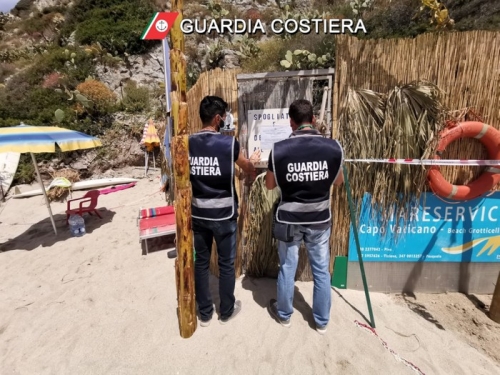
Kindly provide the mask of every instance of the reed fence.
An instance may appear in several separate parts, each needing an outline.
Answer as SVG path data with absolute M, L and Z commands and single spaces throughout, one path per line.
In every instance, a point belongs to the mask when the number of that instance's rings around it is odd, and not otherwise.
M 412 39 L 362 40 L 346 35 L 338 36 L 336 46 L 336 63 L 333 108 L 333 137 L 342 141 L 342 134 L 338 131 L 349 124 L 344 124 L 346 116 L 342 116 L 343 105 L 350 90 L 368 89 L 386 95 L 397 86 L 401 86 L 416 81 L 428 81 L 438 86 L 442 91 L 441 102 L 449 120 L 480 120 L 500 130 L 500 32 L 472 31 L 471 32 L 433 33 L 425 34 Z M 332 210 L 335 217 L 332 238 L 333 255 L 346 255 L 348 250 L 348 241 L 350 220 L 344 193 L 337 189 L 334 195 Z M 442 158 L 459 159 L 480 159 L 487 158 L 486 152 L 478 140 L 462 139 L 449 146 Z M 483 169 L 479 167 L 442 167 L 441 171 L 446 179 L 455 184 L 464 184 L 477 177 Z M 363 181 L 350 181 L 354 190 L 364 191 Z M 377 178 L 373 168 L 366 171 L 366 178 Z M 413 191 L 427 191 L 427 187 L 412 186 Z M 403 179 L 410 181 L 412 170 L 408 169 Z M 349 150 L 345 150 L 347 157 L 358 157 L 349 154 Z
M 217 69 L 208 71 L 202 73 L 197 81 L 187 93 L 187 97 L 189 116 L 189 133 L 192 134 L 200 130 L 202 126 L 199 116 L 199 104 L 203 98 L 208 95 L 215 95 L 224 99 L 229 105 L 231 113 L 234 115 L 234 122 L 237 126 L 238 97 L 236 75 L 241 71 L 237 70 L 224 70 L 217 68 Z
M 237 128 L 238 120 L 238 96 L 236 76 L 241 70 L 224 70 L 217 68 L 218 69 L 207 71 L 202 73 L 196 82 L 187 93 L 188 113 L 189 122 L 188 127 L 189 134 L 196 133 L 203 127 L 199 115 L 199 105 L 202 99 L 208 95 L 215 95 L 220 97 L 228 103 L 230 112 L 234 115 L 234 121 L 233 125 Z M 212 246 L 211 266 L 211 270 L 218 278 L 217 251 L 215 241 Z M 241 247 L 239 245 L 235 262 L 236 276 L 239 277 L 242 272 L 242 260 Z M 237 177 L 236 182 L 236 192 L 240 191 L 239 185 L 240 181 Z M 241 231 L 238 231 L 238 244 L 242 239 Z M 234 131 L 225 133 L 230 136 L 235 136 Z M 238 218 L 240 228 L 242 224 L 242 218 Z M 237 174 L 240 174 L 238 169 Z

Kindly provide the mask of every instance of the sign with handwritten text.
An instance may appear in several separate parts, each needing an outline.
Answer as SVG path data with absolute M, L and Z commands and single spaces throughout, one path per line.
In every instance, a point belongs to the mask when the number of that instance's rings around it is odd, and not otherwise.
M 289 137 L 292 131 L 291 126 L 262 126 L 261 129 L 261 147 L 260 145 L 262 151 L 266 151 L 271 150 L 275 142 L 280 141 Z
M 255 151 L 260 150 L 261 152 L 261 162 L 267 162 L 273 144 L 281 140 L 288 138 L 291 132 L 290 122 L 288 112 L 288 108 L 279 108 L 275 109 L 248 110 L 248 125 L 249 130 L 248 145 L 248 155 L 252 155 Z

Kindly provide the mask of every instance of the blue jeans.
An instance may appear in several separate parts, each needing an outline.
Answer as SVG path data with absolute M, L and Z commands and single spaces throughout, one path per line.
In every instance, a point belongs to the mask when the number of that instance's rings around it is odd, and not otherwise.
M 313 298 L 313 308 L 312 308 L 314 319 L 317 325 L 324 326 L 328 323 L 330 318 L 331 296 L 329 265 L 330 258 L 329 241 L 331 229 L 311 229 L 305 226 L 295 225 L 293 242 L 286 242 L 278 241 L 278 247 L 280 263 L 280 267 L 277 284 L 277 306 L 278 314 L 281 319 L 289 320 L 293 312 L 293 304 L 295 277 L 299 256 L 299 250 L 302 239 L 304 241 L 308 254 L 313 276 L 314 283 Z
M 236 238 L 237 220 L 233 219 L 220 221 L 213 221 L 192 218 L 192 226 L 194 234 L 194 245 L 196 253 L 195 268 L 195 284 L 196 300 L 200 314 L 202 320 L 208 320 L 212 317 L 213 311 L 213 304 L 209 286 L 209 270 L 212 245 L 214 237 L 216 242 L 218 255 L 219 277 L 220 313 L 222 319 L 226 319 L 232 315 L 234 308 L 235 299 L 234 295 L 235 285 L 235 272 L 234 263 L 236 252 Z

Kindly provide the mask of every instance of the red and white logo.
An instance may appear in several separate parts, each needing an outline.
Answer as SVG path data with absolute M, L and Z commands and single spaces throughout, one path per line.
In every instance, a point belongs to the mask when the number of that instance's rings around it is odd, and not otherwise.
M 141 37 L 142 40 L 161 40 L 165 39 L 174 23 L 179 13 L 173 12 L 157 12 L 152 18 L 149 23 L 147 27 Z

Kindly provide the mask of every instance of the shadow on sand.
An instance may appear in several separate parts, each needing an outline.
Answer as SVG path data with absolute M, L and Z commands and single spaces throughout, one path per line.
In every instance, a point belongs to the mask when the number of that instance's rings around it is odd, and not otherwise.
M 368 324 L 371 325 L 371 323 L 369 319 L 357 308 L 348 301 L 347 300 L 337 289 L 333 288 L 332 289 L 338 296 L 340 298 L 353 310 L 358 314 L 359 314 L 362 319 Z
M 55 214 L 54 219 L 58 233 L 55 236 L 50 218 L 48 217 L 39 222 L 32 225 L 24 232 L 0 245 L 0 252 L 5 252 L 13 250 L 23 250 L 30 251 L 40 246 L 45 247 L 49 247 L 55 244 L 66 240 L 72 236 L 66 223 L 66 214 Z M 115 211 L 110 211 L 105 208 L 99 208 L 99 212 L 102 217 L 102 220 L 95 215 L 84 215 L 85 221 L 85 228 L 87 233 L 91 233 L 96 229 L 112 221 Z
M 464 294 L 476 308 L 487 316 L 489 317 L 489 309 L 488 309 L 486 304 L 482 301 L 475 295 L 471 294 Z
M 416 302 L 417 297 L 413 294 L 409 294 L 403 293 L 402 296 L 407 305 L 410 309 L 412 311 L 424 319 L 433 324 L 440 330 L 445 330 L 444 326 L 430 313 L 424 305 Z
M 175 234 L 173 235 L 168 235 L 152 238 L 145 240 L 141 241 L 142 256 L 143 255 L 147 256 L 148 254 L 160 251 L 168 250 L 167 255 L 169 259 L 176 259 L 177 253 L 175 249 L 176 245 L 175 240 Z M 147 252 L 146 249 L 146 240 L 147 242 Z
M 276 299 L 276 279 L 264 278 L 253 278 L 245 275 L 241 283 L 243 288 L 252 292 L 252 295 L 255 302 L 262 307 L 267 309 L 270 299 Z M 316 327 L 312 313 L 312 309 L 310 304 L 306 302 L 299 288 L 295 285 L 293 304 L 294 309 L 301 314 L 303 318 L 313 330 Z M 312 287 L 313 283 L 309 283 Z

